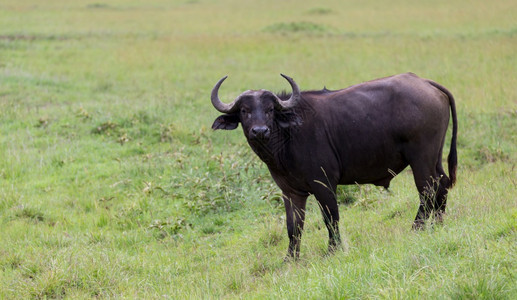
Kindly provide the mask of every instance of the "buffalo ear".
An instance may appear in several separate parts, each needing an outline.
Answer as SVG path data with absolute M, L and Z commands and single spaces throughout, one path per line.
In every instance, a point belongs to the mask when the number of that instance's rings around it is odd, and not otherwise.
M 239 121 L 239 119 L 237 115 L 222 115 L 215 119 L 211 129 L 216 130 L 220 129 L 225 130 L 232 130 L 238 127 Z
M 277 122 L 280 127 L 285 128 L 297 126 L 301 125 L 303 123 L 302 120 L 299 115 L 293 112 L 279 112 L 276 117 Z

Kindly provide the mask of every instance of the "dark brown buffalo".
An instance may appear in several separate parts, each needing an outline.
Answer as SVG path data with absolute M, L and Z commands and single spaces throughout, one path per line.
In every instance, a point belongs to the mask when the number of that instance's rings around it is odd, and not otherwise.
M 448 190 L 455 183 L 457 160 L 456 146 L 457 132 L 457 120 L 454 98 L 446 88 L 432 81 L 408 73 L 371 81 L 336 91 L 323 90 L 301 92 L 292 78 L 282 75 L 292 86 L 292 94 L 277 95 L 267 90 L 250 90 L 243 93 L 228 105 L 219 100 L 218 91 L 226 77 L 222 78 L 212 90 L 211 99 L 213 106 L 223 114 L 214 121 L 212 129 L 234 130 L 241 122 L 248 143 L 257 155 L 266 163 L 273 178 L 283 193 L 289 242 L 288 257 L 298 257 L 305 215 L 306 198 L 313 193 L 320 205 L 329 234 L 329 251 L 335 249 L 340 243 L 338 205 L 336 199 L 336 185 L 341 184 L 373 184 L 387 188 L 394 177 L 409 165 L 412 169 L 415 183 L 420 195 L 420 205 L 413 225 L 413 229 L 421 229 L 433 210 L 436 221 L 440 222 L 445 211 Z M 448 159 L 449 179 L 442 166 L 442 152 L 450 115 L 452 113 L 452 139 Z

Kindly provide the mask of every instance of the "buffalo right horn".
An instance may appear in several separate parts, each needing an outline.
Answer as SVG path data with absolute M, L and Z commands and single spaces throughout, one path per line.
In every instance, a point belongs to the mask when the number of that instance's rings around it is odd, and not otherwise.
M 225 113 L 231 113 L 235 111 L 238 107 L 235 106 L 235 102 L 236 103 L 238 99 L 235 99 L 232 103 L 226 104 L 221 101 L 218 96 L 218 91 L 223 82 L 228 76 L 225 76 L 219 80 L 216 84 L 212 90 L 211 95 L 211 101 L 215 109 L 216 109 L 220 112 Z

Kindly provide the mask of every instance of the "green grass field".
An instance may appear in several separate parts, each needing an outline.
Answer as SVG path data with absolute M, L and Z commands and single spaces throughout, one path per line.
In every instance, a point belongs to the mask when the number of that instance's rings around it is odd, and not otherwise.
M 327 299 L 370 298 L 401 299 L 517 299 L 517 7 L 514 0 L 474 1 L 277 1 L 198 0 L 104 1 L 69 1 L 3 0 L 0 4 L 0 299 L 55 298 L 149 298 L 204 299 L 208 298 Z M 293 77 L 303 89 L 338 89 L 367 80 L 409 71 L 445 85 L 456 96 L 459 124 L 459 160 L 457 185 L 449 193 L 448 212 L 443 226 L 432 226 L 422 233 L 409 230 L 418 207 L 417 192 L 409 169 L 393 180 L 390 195 L 372 186 L 352 186 L 339 189 L 343 250 L 331 256 L 326 255 L 327 232 L 314 198 L 309 199 L 300 262 L 282 263 L 288 243 L 281 197 L 264 164 L 250 151 L 240 129 L 228 133 L 209 129 L 218 114 L 209 102 L 210 89 L 221 76 L 230 75 L 219 93 L 226 102 L 248 89 L 289 90 L 279 72 Z

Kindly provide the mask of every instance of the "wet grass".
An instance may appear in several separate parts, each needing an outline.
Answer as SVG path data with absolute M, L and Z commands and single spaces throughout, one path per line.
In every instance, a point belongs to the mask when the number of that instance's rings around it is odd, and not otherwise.
M 129 1 L 91 2 L 4 2 L 0 7 L 0 298 L 345 298 L 479 298 L 512 299 L 516 297 L 517 160 L 516 43 L 515 5 L 512 1 L 415 3 L 410 1 L 300 3 L 269 1 L 254 3 L 232 1 L 154 1 L 142 3 Z M 209 129 L 217 114 L 208 101 L 212 85 L 225 74 L 231 75 L 221 90 L 221 98 L 229 100 L 245 90 L 262 88 L 277 91 L 288 88 L 279 73 L 291 75 L 303 89 L 342 88 L 365 80 L 410 71 L 447 85 L 457 99 L 459 126 L 458 184 L 451 192 L 445 224 L 417 233 L 409 231 L 418 203 L 410 170 L 393 180 L 390 194 L 369 186 L 343 187 L 338 191 L 344 249 L 332 256 L 326 256 L 326 230 L 314 199 L 310 198 L 299 263 L 282 263 L 287 246 L 283 213 L 278 191 L 264 166 L 247 147 L 241 132 L 214 132 Z

